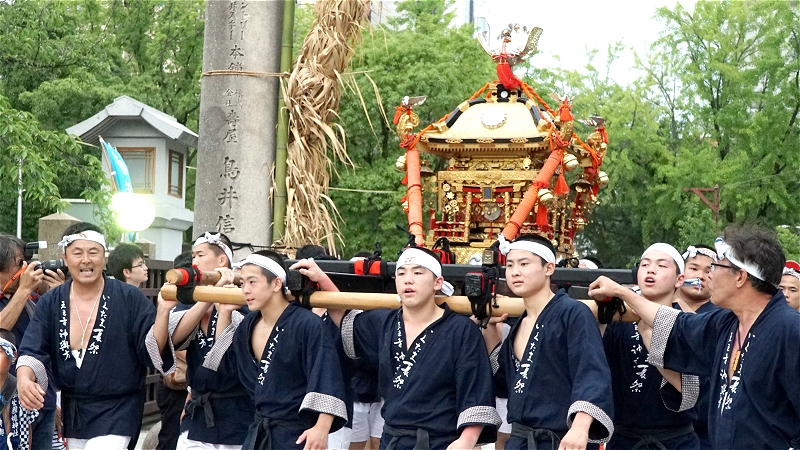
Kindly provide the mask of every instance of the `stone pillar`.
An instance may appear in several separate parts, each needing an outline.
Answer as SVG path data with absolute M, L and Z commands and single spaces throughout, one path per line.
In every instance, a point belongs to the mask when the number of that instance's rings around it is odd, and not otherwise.
M 273 75 L 279 73 L 283 2 L 271 0 L 209 0 L 206 4 L 206 12 L 199 126 L 198 163 L 195 201 L 194 236 L 210 230 L 222 231 L 235 242 L 270 245 L 272 236 L 272 202 L 270 198 L 276 141 L 277 103 L 280 92 L 279 78 Z M 246 249 L 233 256 L 237 259 L 245 257 L 250 251 Z
M 37 258 L 42 261 L 62 258 L 61 252 L 57 245 L 62 239 L 64 230 L 75 223 L 79 223 L 80 220 L 66 213 L 56 213 L 38 219 L 38 240 L 43 241 L 47 241 L 48 245 L 46 249 L 39 249 Z
M 153 242 L 146 239 L 140 239 L 142 238 L 136 240 L 136 242 L 132 242 L 133 244 L 138 246 L 142 251 L 144 255 L 145 259 L 158 259 L 154 257 L 157 255 L 157 245 Z

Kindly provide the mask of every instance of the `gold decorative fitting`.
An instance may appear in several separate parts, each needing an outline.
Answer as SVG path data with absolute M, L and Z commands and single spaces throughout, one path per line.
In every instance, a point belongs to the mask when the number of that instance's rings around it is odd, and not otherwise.
M 554 196 L 549 189 L 543 189 L 538 190 L 538 197 L 540 202 L 546 206 L 550 206 L 555 200 Z
M 609 180 L 608 175 L 603 171 L 599 171 L 597 177 L 597 184 L 601 187 L 602 187 L 608 184 Z
M 451 199 L 448 203 L 452 208 L 456 208 L 458 205 L 458 201 L 454 199 L 452 201 Z
M 450 139 L 446 139 L 445 142 L 451 144 L 459 144 L 463 142 L 463 140 L 461 139 L 456 139 L 452 138 Z
M 480 138 L 476 139 L 476 142 L 480 144 L 490 144 L 494 142 L 494 139 L 490 138 Z
M 574 225 L 576 230 L 579 231 L 583 230 L 586 224 L 585 218 L 579 217 L 574 220 Z
M 484 128 L 491 130 L 497 129 L 505 125 L 508 119 L 508 116 L 504 110 L 500 107 L 491 107 L 484 112 L 481 117 L 480 121 Z
M 510 142 L 514 143 L 523 144 L 528 142 L 528 139 L 526 138 L 512 138 L 511 137 Z
M 527 157 L 523 159 L 523 162 L 522 167 L 526 170 L 530 169 L 530 168 L 532 161 L 530 158 Z
M 402 172 L 406 172 L 406 155 L 404 154 L 398 157 L 395 164 L 396 169 Z
M 468 102 L 466 101 L 459 104 L 458 108 L 462 113 L 468 110 L 470 106 Z
M 450 184 L 447 183 L 443 183 L 442 186 L 442 190 L 445 192 L 449 192 L 451 191 L 451 187 Z
M 580 164 L 577 159 L 573 154 L 566 154 L 563 159 L 563 164 L 567 171 L 570 171 L 576 169 Z
M 451 200 L 455 198 L 455 194 L 452 192 L 446 192 L 445 197 L 450 200 Z

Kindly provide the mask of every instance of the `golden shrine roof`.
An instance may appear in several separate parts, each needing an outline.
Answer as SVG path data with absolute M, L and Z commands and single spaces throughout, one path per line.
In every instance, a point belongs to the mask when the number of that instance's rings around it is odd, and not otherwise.
M 418 145 L 419 150 L 444 156 L 455 153 L 462 154 L 471 154 L 475 153 L 497 155 L 525 152 L 549 147 L 547 142 L 548 130 L 540 131 L 537 126 L 542 118 L 542 113 L 536 103 L 526 98 L 513 95 L 506 98 L 477 99 L 463 102 L 442 122 L 433 124 L 433 128 L 424 134 L 420 139 Z

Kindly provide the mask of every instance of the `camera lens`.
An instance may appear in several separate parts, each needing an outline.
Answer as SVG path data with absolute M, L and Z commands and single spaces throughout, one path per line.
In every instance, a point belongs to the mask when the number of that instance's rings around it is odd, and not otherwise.
M 55 272 L 61 268 L 62 272 L 65 267 L 65 263 L 63 259 L 57 259 L 51 260 L 42 261 L 37 269 L 46 270 L 50 270 Z

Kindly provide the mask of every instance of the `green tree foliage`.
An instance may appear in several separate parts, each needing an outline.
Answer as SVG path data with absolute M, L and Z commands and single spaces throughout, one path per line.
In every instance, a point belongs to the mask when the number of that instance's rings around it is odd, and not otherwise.
M 200 0 L 165 1 L 157 0 L 92 0 L 70 1 L 40 0 L 0 1 L 0 94 L 7 98 L 8 107 L 30 112 L 39 122 L 30 126 L 42 130 L 61 131 L 93 115 L 120 95 L 128 95 L 172 115 L 189 128 L 197 129 L 203 44 L 204 2 Z M 39 168 L 39 176 L 46 178 L 56 175 L 54 187 L 62 198 L 78 197 L 101 184 L 105 176 L 90 165 L 100 157 L 100 149 L 75 146 L 81 158 L 75 159 L 66 148 L 60 162 L 57 152 L 48 156 L 54 162 Z M 25 216 L 35 218 L 52 213 L 57 204 L 47 201 Z M 75 178 L 48 169 L 67 164 L 80 168 L 81 177 Z M 193 208 L 194 171 L 189 170 L 187 178 L 187 207 Z M 4 198 L 14 197 L 11 184 L 4 182 Z M 2 204 L 3 217 L 15 215 Z M 191 151 L 186 165 L 193 165 L 195 151 Z M 100 178 L 87 178 L 88 174 Z
M 83 150 L 80 144 L 64 133 L 42 129 L 35 118 L 29 113 L 13 109 L 4 97 L 0 95 L 0 178 L 14 182 L 3 182 L 3 194 L 0 198 L 0 210 L 5 211 L 0 217 L 0 231 L 12 234 L 16 232 L 16 210 L 18 186 L 18 170 L 22 161 L 23 215 L 23 239 L 36 240 L 38 218 L 51 212 L 63 210 L 64 205 L 57 181 L 67 179 L 77 185 L 84 186 L 81 196 L 95 203 L 101 215 L 97 218 L 111 237 L 119 235 L 108 208 L 110 194 L 105 183 L 106 178 L 103 173 L 98 159 Z
M 0 88 L 13 107 L 28 110 L 36 115 L 45 128 L 62 130 L 91 116 L 117 96 L 126 94 L 176 117 L 179 122 L 196 129 L 203 44 L 204 2 L 197 0 L 166 2 L 158 0 L 87 0 L 66 2 L 47 0 L 0 2 Z
M 421 120 L 419 129 L 449 113 L 487 82 L 496 78 L 494 64 L 472 36 L 473 26 L 447 27 L 453 15 L 444 12 L 448 3 L 444 0 L 408 1 L 398 3 L 397 10 L 400 14 L 385 27 L 366 30 L 350 65 L 351 79 L 347 77 L 339 114 L 347 135 L 348 152 L 356 168 L 339 168 L 339 177 L 334 187 L 398 192 L 396 195 L 335 191 L 331 193 L 341 215 L 340 228 L 345 241 L 345 255 L 373 248 L 375 242 L 380 241 L 386 250 L 385 257 L 392 257 L 407 241 L 407 235 L 396 229 L 397 224 L 407 229 L 408 223 L 399 201 L 406 189 L 400 183 L 404 175 L 393 168 L 396 158 L 404 153 L 392 125 L 382 117 L 371 78 L 378 90 L 382 107 L 391 122 L 396 107 L 404 96 L 428 95 L 426 102 L 415 109 Z M 442 166 L 438 158 L 430 158 L 431 165 L 435 168 Z
M 783 247 L 786 259 L 789 260 L 800 261 L 800 234 L 797 233 L 800 231 L 796 226 L 780 226 L 776 228 L 779 241 Z
M 699 2 L 692 14 L 678 4 L 673 9 L 661 8 L 656 15 L 665 22 L 665 32 L 638 65 L 645 74 L 626 87 L 615 84 L 591 65 L 595 54 L 588 55 L 586 68 L 580 72 L 529 70 L 532 85 L 547 93 L 548 88 L 572 97 L 577 118 L 594 112 L 605 118 L 611 142 L 603 167 L 611 181 L 599 194 L 600 203 L 580 239 L 584 252 L 596 254 L 607 266 L 624 267 L 636 260 L 647 245 L 659 241 L 671 243 L 680 248 L 695 243 L 710 243 L 728 222 L 755 221 L 770 226 L 800 223 L 797 207 L 800 167 L 798 112 L 800 108 L 800 48 L 798 11 L 785 2 L 719 2 Z M 713 212 L 685 187 L 711 187 L 720 185 L 720 222 L 715 224 Z M 589 131 L 579 127 L 579 135 Z

